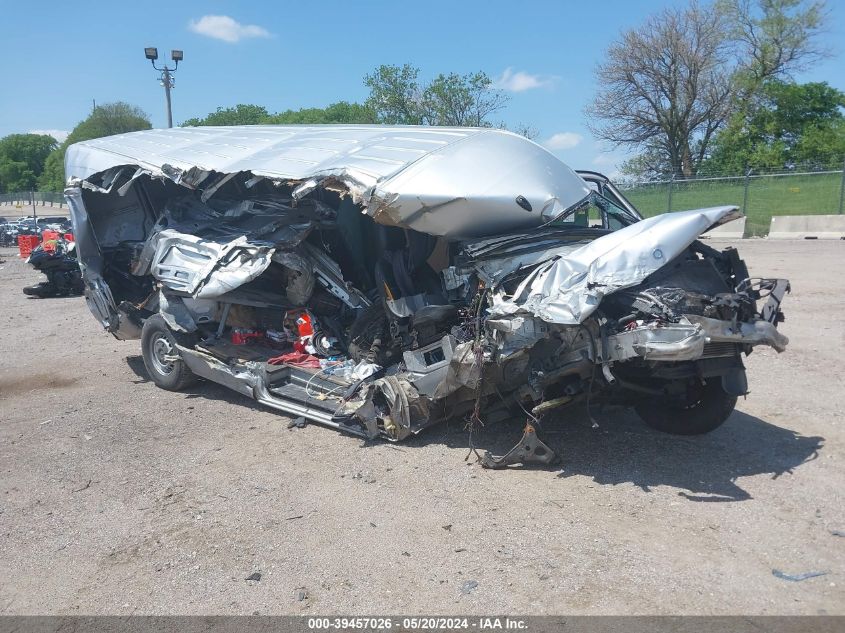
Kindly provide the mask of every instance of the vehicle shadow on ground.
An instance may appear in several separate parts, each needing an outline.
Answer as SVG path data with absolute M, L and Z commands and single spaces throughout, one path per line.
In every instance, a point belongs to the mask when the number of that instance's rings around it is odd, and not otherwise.
M 602 486 L 631 483 L 648 492 L 656 486 L 669 486 L 679 489 L 678 495 L 695 502 L 747 501 L 752 496 L 737 484 L 737 479 L 766 473 L 775 479 L 816 458 L 824 443 L 824 437 L 802 435 L 740 411 L 735 411 L 724 425 L 709 434 L 689 437 L 665 434 L 648 428 L 632 410 L 621 407 L 607 407 L 603 410 L 595 409 L 592 413 L 599 426 L 594 428 L 584 409 L 579 407 L 544 422 L 542 438 L 560 457 L 554 465 L 527 467 L 536 470 L 557 471 L 561 479 L 583 474 Z M 473 432 L 472 445 L 480 456 L 486 449 L 497 456 L 507 453 L 521 437 L 524 419 L 517 418 L 489 424 Z M 477 459 L 471 452 L 470 436 L 463 420 L 451 420 L 405 440 L 402 445 L 405 450 L 436 444 L 467 451 L 470 460 Z M 200 381 L 182 392 L 186 398 L 210 398 L 261 411 L 268 410 L 256 402 L 227 388 L 208 381 Z M 149 381 L 141 356 L 130 356 L 125 360 L 140 382 Z M 384 445 L 381 441 L 370 442 L 340 434 L 348 440 L 361 442 L 362 448 Z
M 775 479 L 816 458 L 825 441 L 823 437 L 802 435 L 737 410 L 722 427 L 706 435 L 690 437 L 669 435 L 647 428 L 631 410 L 619 407 L 608 407 L 602 412 L 592 412 L 599 428 L 594 428 L 585 412 L 574 411 L 566 417 L 544 422 L 542 438 L 559 456 L 556 465 L 534 467 L 545 470 L 558 470 L 560 479 L 584 474 L 600 485 L 632 483 L 648 493 L 656 486 L 669 486 L 679 489 L 678 495 L 691 501 L 708 502 L 743 501 L 751 498 L 750 494 L 738 485 L 737 480 L 742 477 L 767 474 Z M 474 432 L 473 444 L 480 454 L 485 450 L 500 456 L 510 450 L 521 436 L 522 421 L 513 420 Z M 469 450 L 469 435 L 461 423 L 452 422 L 446 432 L 435 427 L 410 440 L 409 446 L 436 443 Z
M 29 295 L 27 295 L 25 299 L 26 300 L 49 301 L 53 302 L 71 299 L 81 299 L 84 297 L 81 295 L 74 295 L 52 296 L 41 297 Z

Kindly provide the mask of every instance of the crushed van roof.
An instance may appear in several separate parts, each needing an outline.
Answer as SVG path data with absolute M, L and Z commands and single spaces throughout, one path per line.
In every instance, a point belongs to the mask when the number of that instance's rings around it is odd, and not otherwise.
M 378 222 L 450 237 L 470 237 L 538 225 L 582 200 L 591 191 L 583 179 L 544 148 L 526 138 L 506 131 L 486 128 L 352 125 L 284 126 L 266 125 L 159 129 L 117 135 L 73 144 L 66 151 L 65 167 L 68 181 L 87 180 L 114 168 L 132 166 L 155 177 L 165 177 L 194 188 L 213 174 L 248 173 L 280 182 L 295 184 L 294 197 L 300 197 L 327 182 L 337 183 Z M 486 223 L 480 233 L 477 212 L 485 213 Z

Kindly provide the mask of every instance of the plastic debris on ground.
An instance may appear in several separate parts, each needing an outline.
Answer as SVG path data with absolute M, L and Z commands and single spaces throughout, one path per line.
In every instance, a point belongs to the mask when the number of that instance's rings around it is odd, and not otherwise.
M 775 577 L 792 582 L 798 582 L 812 578 L 827 575 L 828 572 L 811 571 L 798 574 L 789 574 L 777 569 L 773 569 L 772 573 Z

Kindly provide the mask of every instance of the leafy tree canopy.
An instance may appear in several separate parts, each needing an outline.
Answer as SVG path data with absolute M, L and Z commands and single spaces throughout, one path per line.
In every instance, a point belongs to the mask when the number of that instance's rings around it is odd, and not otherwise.
M 205 118 L 194 117 L 183 122 L 181 126 L 217 126 L 250 125 L 266 123 L 269 116 L 268 111 L 262 106 L 250 104 L 239 104 L 231 108 L 226 108 L 218 107 L 216 111 L 208 114 Z
M 666 8 L 647 18 L 641 26 L 625 31 L 609 48 L 596 73 L 598 88 L 595 99 L 587 109 L 591 129 L 598 138 L 638 152 L 637 160 L 628 162 L 627 169 L 642 176 L 655 173 L 685 177 L 695 176 L 710 154 L 717 133 L 739 118 L 752 118 L 763 87 L 773 81 L 789 81 L 793 73 L 830 53 L 819 42 L 828 11 L 826 0 L 689 0 L 688 5 Z
M 845 158 L 845 94 L 822 81 L 802 84 L 771 80 L 765 83 L 746 112 L 736 113 L 714 140 L 712 153 L 701 168 L 711 172 L 741 172 L 749 168 L 756 170 L 781 170 L 800 166 L 813 169 L 839 168 Z
M 397 124 L 488 127 L 494 125 L 490 117 L 506 106 L 508 98 L 502 90 L 494 88 L 492 79 L 482 71 L 463 75 L 441 73 L 427 83 L 419 81 L 419 69 L 406 63 L 402 66 L 382 65 L 364 79 L 364 84 L 370 91 L 366 104 L 374 113 L 378 123 Z
M 273 114 L 269 112 L 265 107 L 251 104 L 241 104 L 228 108 L 220 108 L 202 118 L 191 118 L 182 123 L 183 126 L 199 126 L 218 125 L 222 126 L 268 124 L 336 124 L 375 123 L 375 116 L 369 108 L 360 104 L 341 101 L 322 108 L 308 108 L 296 110 L 288 110 Z
M 57 142 L 52 136 L 37 134 L 13 134 L 0 139 L 0 191 L 18 191 L 29 190 L 35 187 L 38 176 L 43 172 L 45 161 L 50 153 L 56 148 Z
M 38 188 L 44 191 L 62 191 L 65 185 L 64 164 L 64 157 L 67 147 L 73 143 L 116 134 L 148 129 L 152 127 L 149 117 L 142 109 L 124 102 L 115 102 L 97 106 L 87 118 L 79 123 L 71 132 L 66 140 L 47 157 L 43 172 L 38 178 Z

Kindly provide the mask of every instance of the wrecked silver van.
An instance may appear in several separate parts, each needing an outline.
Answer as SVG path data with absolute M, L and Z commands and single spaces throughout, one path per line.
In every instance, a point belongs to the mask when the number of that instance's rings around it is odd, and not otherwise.
M 601 402 L 632 405 L 647 424 L 669 433 L 704 434 L 724 422 L 748 387 L 741 355 L 762 344 L 783 352 L 788 340 L 776 330 L 788 281 L 752 277 L 734 249 L 718 251 L 697 240 L 703 232 L 740 216 L 732 205 L 644 218 L 604 176 L 572 170 L 540 146 L 521 136 L 494 129 L 362 126 L 246 126 L 149 130 L 76 143 L 66 151 L 67 195 L 90 309 L 106 330 L 119 339 L 140 339 L 144 363 L 154 383 L 178 391 L 198 377 L 217 382 L 282 412 L 370 438 L 400 440 L 446 418 L 465 418 L 472 424 L 517 417 L 527 421 L 523 439 L 505 456 L 484 455 L 486 466 L 552 461 L 554 454 L 535 434 L 542 417 Z

